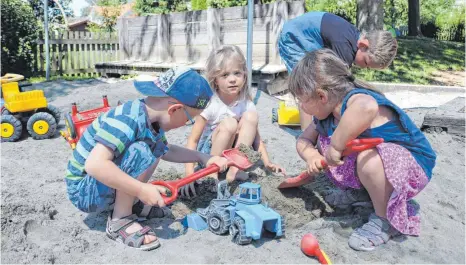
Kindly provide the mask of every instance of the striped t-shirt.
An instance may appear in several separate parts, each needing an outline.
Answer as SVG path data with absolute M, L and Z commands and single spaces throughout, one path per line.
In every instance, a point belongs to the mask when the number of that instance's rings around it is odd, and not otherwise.
M 131 144 L 137 141 L 142 141 L 147 143 L 151 149 L 154 156 L 158 158 L 164 155 L 168 150 L 168 144 L 163 130 L 158 127 L 158 133 L 156 132 L 149 121 L 147 111 L 143 100 L 129 101 L 99 116 L 85 131 L 78 142 L 68 163 L 66 178 L 70 180 L 80 181 L 86 174 L 84 167 L 85 163 L 91 151 L 98 142 L 110 148 L 114 153 L 114 160 L 118 158 Z

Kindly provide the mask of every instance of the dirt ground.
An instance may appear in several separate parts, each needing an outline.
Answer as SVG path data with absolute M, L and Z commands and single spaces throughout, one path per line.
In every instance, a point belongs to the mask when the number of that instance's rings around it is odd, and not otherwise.
M 444 132 L 426 134 L 438 156 L 437 162 L 431 182 L 416 199 L 421 206 L 421 237 L 398 237 L 373 252 L 356 252 L 349 248 L 347 241 L 352 229 L 364 223 L 373 208 L 361 206 L 332 207 L 324 199 L 324 195 L 336 188 L 323 176 L 317 177 L 316 181 L 303 187 L 281 191 L 276 188 L 284 177 L 264 171 L 260 163 L 249 171 L 250 181 L 261 184 L 264 202 L 287 218 L 286 237 L 279 239 L 265 237 L 246 246 L 236 246 L 228 236 L 218 236 L 208 231 L 200 232 L 184 228 L 180 221 L 187 214 L 206 206 L 217 195 L 209 190 L 210 180 L 205 180 L 198 188 L 202 195 L 192 200 L 178 200 L 171 207 L 175 218 L 154 219 L 143 223 L 152 226 L 163 244 L 155 251 L 143 252 L 128 248 L 109 239 L 105 236 L 106 213 L 88 214 L 80 212 L 68 201 L 64 179 L 67 161 L 71 154 L 71 149 L 58 133 L 55 138 L 40 141 L 24 136 L 18 143 L 1 143 L 1 263 L 287 263 L 319 263 L 315 259 L 304 256 L 299 247 L 301 237 L 310 231 L 318 238 L 320 245 L 335 263 L 465 263 L 465 145 L 464 138 L 454 137 Z M 107 95 L 111 105 L 116 105 L 118 100 L 128 100 L 141 97 L 134 88 L 131 81 L 106 82 L 95 80 L 83 82 L 54 82 L 38 85 L 44 89 L 52 104 L 68 113 L 71 102 L 77 102 L 79 110 L 101 106 L 101 95 Z M 304 167 L 295 150 L 295 131 L 271 123 L 271 109 L 279 104 L 276 99 L 262 93 L 257 105 L 260 118 L 260 133 L 266 143 L 269 154 L 273 162 L 284 166 L 290 175 L 297 175 Z M 386 95 L 405 108 L 412 107 L 439 105 L 457 96 L 452 94 L 436 98 L 435 103 L 415 101 L 425 97 L 409 94 L 408 99 L 395 94 Z M 184 165 L 162 161 L 152 179 L 175 179 L 183 175 Z M 187 127 L 167 132 L 167 138 L 170 143 L 184 145 L 191 128 Z M 418 108 L 407 111 L 418 125 L 428 109 Z M 233 183 L 230 188 L 232 192 L 236 191 L 239 183 Z

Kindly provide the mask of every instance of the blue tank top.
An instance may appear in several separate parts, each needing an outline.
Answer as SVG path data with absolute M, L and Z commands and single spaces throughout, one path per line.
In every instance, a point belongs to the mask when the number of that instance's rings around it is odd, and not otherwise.
M 424 135 L 404 111 L 389 100 L 383 95 L 373 91 L 365 89 L 356 88 L 350 91 L 344 98 L 342 102 L 341 114 L 342 116 L 347 107 L 347 102 L 350 97 L 356 94 L 366 94 L 371 96 L 377 101 L 378 105 L 385 106 L 393 110 L 398 114 L 398 118 L 390 121 L 378 127 L 365 130 L 365 131 L 356 138 L 383 138 L 385 142 L 391 142 L 402 146 L 409 150 L 415 159 L 422 168 L 430 180 L 432 176 L 432 171 L 435 165 L 436 155 L 427 139 Z M 314 118 L 319 134 L 326 136 L 331 136 L 337 127 L 335 124 L 333 115 L 332 114 L 324 120 L 318 120 Z

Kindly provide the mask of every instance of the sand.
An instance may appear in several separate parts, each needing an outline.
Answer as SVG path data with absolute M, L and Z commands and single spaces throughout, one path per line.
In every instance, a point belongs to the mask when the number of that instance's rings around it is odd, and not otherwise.
M 287 219 L 286 237 L 279 239 L 265 237 L 246 246 L 236 246 L 228 236 L 218 236 L 208 231 L 200 232 L 183 228 L 180 222 L 183 216 L 207 205 L 217 195 L 209 190 L 212 180 L 206 179 L 197 187 L 202 195 L 192 200 L 177 200 L 171 208 L 176 219 L 154 219 L 143 223 L 154 228 L 162 243 L 162 247 L 150 252 L 141 252 L 116 243 L 105 236 L 106 214 L 88 214 L 78 211 L 68 200 L 63 179 L 71 149 L 58 133 L 55 138 L 41 141 L 25 137 L 18 142 L 1 144 L 1 243 L 1 263 L 287 263 L 319 263 L 302 254 L 299 247 L 301 237 L 306 233 L 312 232 L 334 263 L 465 263 L 465 237 L 464 138 L 454 137 L 444 132 L 434 132 L 426 134 L 438 156 L 432 181 L 416 199 L 421 205 L 422 228 L 420 237 L 399 237 L 373 252 L 356 252 L 348 247 L 347 241 L 352 229 L 363 224 L 372 209 L 364 206 L 337 207 L 329 205 L 324 199 L 326 193 L 336 188 L 323 176 L 318 176 L 315 182 L 300 188 L 281 191 L 275 188 L 284 178 L 264 170 L 260 163 L 250 170 L 250 181 L 261 184 L 265 202 Z M 118 100 L 128 100 L 140 97 L 133 87 L 131 81 L 113 81 L 109 83 L 96 80 L 84 82 L 52 82 L 35 86 L 43 87 L 52 104 L 64 111 L 70 111 L 70 103 L 77 102 L 80 110 L 101 106 L 101 95 L 107 95 L 111 105 L 116 105 Z M 260 133 L 266 143 L 272 161 L 285 167 L 290 175 L 297 175 L 305 166 L 295 151 L 295 132 L 271 123 L 271 108 L 277 106 L 277 99 L 262 93 L 257 106 L 260 118 Z M 425 103 L 413 99 L 424 99 L 422 94 L 417 95 L 410 92 L 408 98 L 400 97 L 395 93 L 388 95 L 404 107 L 434 107 L 447 101 L 453 94 L 433 100 L 427 97 Z M 174 179 L 183 175 L 184 165 L 162 161 L 152 179 Z M 185 145 L 191 127 L 187 127 L 168 132 L 167 137 L 170 143 Z M 408 112 L 418 124 L 422 123 L 426 108 L 414 108 Z M 232 192 L 237 190 L 238 182 L 230 186 Z

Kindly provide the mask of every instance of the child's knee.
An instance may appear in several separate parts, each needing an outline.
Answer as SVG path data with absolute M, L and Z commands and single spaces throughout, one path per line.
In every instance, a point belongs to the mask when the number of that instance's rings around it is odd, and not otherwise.
M 133 177 L 137 177 L 149 168 L 156 160 L 148 144 L 141 141 L 139 141 L 132 144 L 126 149 L 117 163 L 121 170 Z
M 383 170 L 383 166 L 382 161 L 378 152 L 376 148 L 373 148 L 368 150 L 362 151 L 358 154 L 357 159 L 357 165 L 358 175 L 364 174 L 365 175 L 371 175 L 375 172 L 380 172 L 378 171 Z
M 253 111 L 248 111 L 242 114 L 241 121 L 244 122 L 251 124 L 256 125 L 258 124 L 259 118 L 257 112 Z
M 223 119 L 222 122 L 221 122 L 218 127 L 219 132 L 226 133 L 232 135 L 236 133 L 238 128 L 238 121 L 235 119 L 231 117 L 230 117 Z

